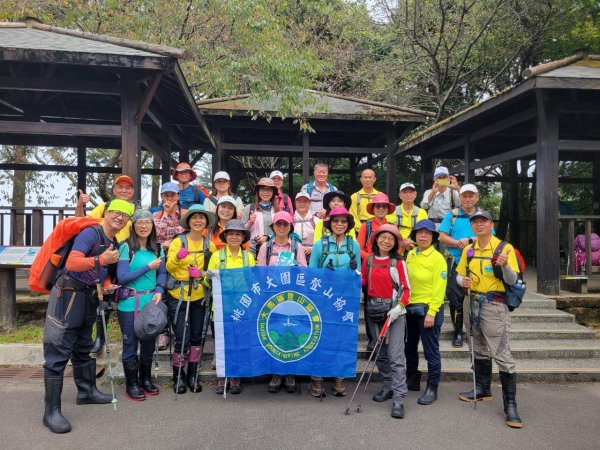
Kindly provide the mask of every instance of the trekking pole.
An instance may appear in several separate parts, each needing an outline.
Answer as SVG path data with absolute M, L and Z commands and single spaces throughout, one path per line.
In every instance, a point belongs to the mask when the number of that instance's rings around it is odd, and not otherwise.
M 469 288 L 467 291 L 467 296 L 469 300 L 469 304 L 470 312 L 469 310 L 470 324 L 470 328 L 469 332 L 471 348 L 471 359 L 473 374 L 473 388 L 474 408 L 476 411 L 477 407 L 477 400 L 476 379 L 474 349 L 473 324 L 474 315 L 473 312 L 473 307 L 472 296 Z
M 159 336 L 156 337 L 155 342 L 155 347 L 153 355 L 155 372 L 155 378 L 158 379 L 159 363 L 159 349 L 158 351 L 159 343 Z
M 182 366 L 182 362 L 184 351 L 186 332 L 188 327 L 189 311 L 190 306 L 193 287 L 193 279 L 190 277 L 188 293 L 188 298 L 184 320 L 184 327 L 182 335 L 182 340 L 180 350 L 179 362 L 178 375 L 175 389 L 176 401 L 178 398 L 178 390 L 181 379 Z
M 352 404 L 356 394 L 372 360 L 377 351 L 377 356 L 381 348 L 385 339 L 385 334 L 387 333 L 389 325 L 389 315 L 385 321 L 380 332 L 378 339 L 370 355 L 368 360 L 351 397 L 346 409 L 346 415 L 348 415 Z M 357 409 L 357 412 L 360 412 L 360 407 L 362 403 L 362 398 L 360 403 Z M 365 392 L 367 386 L 369 381 L 367 381 L 365 388 Z M 367 379 L 370 380 L 371 377 L 371 373 Z
M 199 347 L 200 347 L 199 357 L 198 364 L 198 369 L 196 372 L 193 383 L 194 388 L 194 392 L 196 392 L 196 388 L 198 376 L 200 370 L 200 366 L 209 327 L 212 307 L 212 294 L 208 288 L 205 288 L 205 300 L 208 296 L 208 299 L 205 304 L 206 309 L 205 312 L 202 331 L 200 343 Z
M 111 353 L 108 336 L 105 312 L 104 307 L 100 306 L 97 311 L 101 316 L 104 334 L 105 336 L 105 350 L 107 355 L 108 369 L 109 375 L 108 375 L 111 387 L 112 397 L 111 402 L 115 411 L 116 411 L 117 407 L 116 405 L 117 401 L 114 388 L 114 376 L 112 368 L 112 362 Z

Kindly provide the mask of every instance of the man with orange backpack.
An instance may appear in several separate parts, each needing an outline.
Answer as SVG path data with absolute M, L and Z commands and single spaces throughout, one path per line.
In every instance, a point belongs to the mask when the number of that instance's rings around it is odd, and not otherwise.
M 106 295 L 111 295 L 118 286 L 112 283 L 111 277 L 116 271 L 116 266 L 119 256 L 115 236 L 129 221 L 133 213 L 133 208 L 129 202 L 117 199 L 110 202 L 107 208 L 102 225 L 83 229 L 74 239 L 72 248 L 66 259 L 65 270 L 58 278 L 51 290 L 45 323 L 44 338 L 44 353 L 45 411 L 42 423 L 54 433 L 65 433 L 71 431 L 71 425 L 61 413 L 61 396 L 63 385 L 64 370 L 69 360 L 72 360 L 74 380 L 78 390 L 76 404 L 103 404 L 112 402 L 112 396 L 100 392 L 96 387 L 96 360 L 89 355 L 93 345 L 92 336 L 92 329 L 98 310 L 109 306 L 100 300 Z

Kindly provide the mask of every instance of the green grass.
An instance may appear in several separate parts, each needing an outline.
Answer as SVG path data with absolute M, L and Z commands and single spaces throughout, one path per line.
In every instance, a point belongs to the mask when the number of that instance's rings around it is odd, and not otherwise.
M 0 334 L 0 344 L 14 343 L 31 344 L 42 344 L 44 332 L 44 320 L 33 320 L 30 315 L 19 315 L 17 319 L 17 329 L 9 333 Z M 119 343 L 123 340 L 115 311 L 113 311 L 107 324 L 109 338 L 109 342 L 114 343 Z M 96 336 L 94 331 L 93 337 Z

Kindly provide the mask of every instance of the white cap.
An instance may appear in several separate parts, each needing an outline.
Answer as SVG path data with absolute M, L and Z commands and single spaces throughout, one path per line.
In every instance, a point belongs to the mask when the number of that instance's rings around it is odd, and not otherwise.
M 220 197 L 217 203 L 217 206 L 223 203 L 227 203 L 225 202 L 231 203 L 235 208 L 236 204 L 236 200 L 233 197 L 228 195 L 225 195 Z
M 269 177 L 270 178 L 272 179 L 273 177 L 278 176 L 282 178 L 283 180 L 284 176 L 283 173 L 281 171 L 277 170 L 273 171 L 272 171 Z
M 447 168 L 443 166 L 440 166 L 436 168 L 434 174 L 434 178 L 445 175 L 445 176 L 449 176 L 449 172 Z
M 302 197 L 308 199 L 310 202 L 311 198 L 310 195 L 306 192 L 302 191 L 298 193 L 297 193 L 295 197 L 296 200 Z
M 401 185 L 399 191 L 400 192 L 405 189 L 408 188 L 413 188 L 411 189 L 416 190 L 415 185 L 409 182 L 406 182 Z
M 477 187 L 473 184 L 464 184 L 460 189 L 459 194 L 463 194 L 465 192 L 471 192 L 477 194 L 479 193 Z
M 214 176 L 213 181 L 215 181 L 219 179 L 224 179 L 228 181 L 230 181 L 230 177 L 228 173 L 224 171 L 218 171 Z

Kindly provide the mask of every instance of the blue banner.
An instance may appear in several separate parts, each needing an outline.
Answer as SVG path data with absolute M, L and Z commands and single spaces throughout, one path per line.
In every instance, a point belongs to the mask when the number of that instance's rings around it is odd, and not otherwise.
M 218 377 L 248 377 L 266 374 L 288 374 L 330 377 L 354 377 L 356 369 L 360 292 L 360 276 L 355 271 L 343 270 L 334 271 L 301 267 L 279 267 L 272 266 L 221 270 L 213 279 L 213 292 L 217 373 Z

